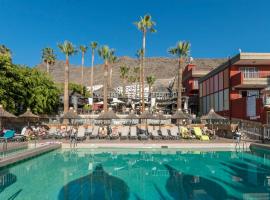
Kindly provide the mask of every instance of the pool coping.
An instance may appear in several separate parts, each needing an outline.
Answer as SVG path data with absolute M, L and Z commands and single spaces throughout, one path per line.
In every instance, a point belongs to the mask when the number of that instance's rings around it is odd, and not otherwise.
M 223 150 L 234 150 L 237 144 L 233 143 L 208 143 L 210 142 L 204 143 L 167 143 L 169 142 L 163 143 L 145 143 L 141 142 L 143 143 L 78 143 L 76 147 L 78 149 L 100 149 L 105 148 L 110 149 L 108 148 L 115 149 L 166 149 L 183 149 L 188 150 L 186 149 L 193 150 L 198 149 Z M 68 143 L 62 143 L 62 149 L 71 149 L 70 144 Z M 249 149 L 250 143 L 245 143 L 241 143 L 240 148 L 242 148 L 243 144 L 245 149 Z
M 45 153 L 61 148 L 61 144 L 57 143 L 53 143 L 55 144 L 45 144 L 29 150 L 23 151 L 25 152 L 20 152 L 13 155 L 11 155 L 7 157 L 0 159 L 0 168 L 8 166 L 21 161 L 26 160 Z

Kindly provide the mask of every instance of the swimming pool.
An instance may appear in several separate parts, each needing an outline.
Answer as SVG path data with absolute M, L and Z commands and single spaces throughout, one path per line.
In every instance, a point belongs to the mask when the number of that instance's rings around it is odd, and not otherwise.
M 269 199 L 270 187 L 270 157 L 268 153 L 264 152 L 246 152 L 224 151 L 211 152 L 211 151 L 181 151 L 165 149 L 141 150 L 127 150 L 89 149 L 67 150 L 59 149 L 38 157 L 0 170 L 0 199 L 11 199 L 26 200 L 37 199 L 41 200 L 46 199 L 50 200 L 77 199 L 154 199 L 227 199 L 258 199 L 259 197 Z

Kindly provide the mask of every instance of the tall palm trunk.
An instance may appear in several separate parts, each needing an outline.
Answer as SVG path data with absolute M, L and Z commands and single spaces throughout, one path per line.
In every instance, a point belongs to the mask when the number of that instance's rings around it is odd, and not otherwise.
M 109 73 L 109 88 L 112 88 L 112 76 L 113 70 L 112 69 L 112 65 L 110 65 L 109 68 L 110 72 Z
M 92 52 L 92 56 L 91 71 L 91 94 L 93 98 L 93 86 L 94 80 L 93 82 L 94 76 L 94 52 Z
M 82 93 L 83 94 L 84 80 L 84 53 L 82 53 L 82 59 L 81 72 L 81 79 Z
M 46 61 L 46 68 L 48 75 L 49 73 L 50 66 L 48 61 Z
M 65 72 L 64 70 L 65 73 L 64 78 L 65 78 L 64 83 L 64 113 L 68 112 L 69 106 L 69 93 L 68 95 L 69 85 L 68 87 L 69 83 L 69 58 L 66 54 Z
M 107 101 L 108 91 L 108 63 L 109 62 L 105 61 L 104 70 L 104 78 L 103 93 L 103 109 L 105 112 L 108 111 L 108 105 Z
M 145 54 L 146 38 L 146 33 L 144 30 L 143 35 L 143 45 L 142 43 L 143 47 L 142 57 L 141 72 L 141 83 L 142 87 L 141 90 L 142 92 L 141 91 L 142 99 L 142 108 L 141 112 L 144 112 L 145 108 L 144 93 L 144 70 Z
M 177 104 L 177 109 L 182 109 L 182 57 L 179 58 L 179 62 L 178 77 L 178 89 Z

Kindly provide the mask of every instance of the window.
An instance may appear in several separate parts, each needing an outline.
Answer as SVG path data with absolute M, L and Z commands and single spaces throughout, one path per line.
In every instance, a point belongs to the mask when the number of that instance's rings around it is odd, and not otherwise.
M 244 78 L 259 78 L 259 73 L 258 68 L 254 67 L 240 67 L 240 69 L 239 69 L 241 73 L 242 73 Z
M 211 94 L 210 97 L 210 107 L 211 109 L 214 108 L 214 103 L 215 105 L 214 100 L 214 94 Z
M 228 68 L 224 70 L 224 88 L 228 88 L 229 86 L 229 72 Z
M 219 95 L 219 111 L 223 111 L 223 105 L 224 101 L 223 96 L 223 91 L 224 90 L 220 91 L 218 97 Z
M 219 73 L 219 90 L 223 90 L 223 71 Z
M 203 92 L 202 89 L 203 91 L 202 84 L 201 82 L 199 85 L 199 94 L 201 98 L 203 93 L 201 92 Z
M 218 90 L 218 75 L 217 73 L 214 77 L 214 92 L 217 92 Z
M 225 89 L 224 92 L 224 110 L 229 110 L 229 89 Z
M 218 107 L 219 103 L 218 92 L 214 94 L 214 109 L 215 111 L 219 111 L 219 105 Z
M 259 94 L 260 96 L 259 91 L 260 90 L 241 90 L 240 93 L 241 97 L 247 97 L 256 96 L 254 97 L 259 98 Z
M 203 113 L 204 115 L 207 111 L 206 112 L 207 108 L 207 104 L 206 97 L 203 97 Z
M 207 103 L 206 110 L 206 112 L 209 112 L 210 108 L 210 95 L 208 95 L 206 99 Z

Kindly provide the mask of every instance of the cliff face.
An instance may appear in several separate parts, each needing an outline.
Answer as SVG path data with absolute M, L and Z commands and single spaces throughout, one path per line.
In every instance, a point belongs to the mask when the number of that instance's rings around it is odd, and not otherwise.
M 154 75 L 158 79 L 169 79 L 175 77 L 176 73 L 177 65 L 177 60 L 169 58 L 147 58 L 145 61 L 145 77 L 149 75 Z M 113 70 L 112 81 L 113 87 L 117 86 L 121 84 L 120 73 L 120 66 L 125 65 L 132 67 L 140 66 L 138 60 L 128 57 L 120 57 L 117 62 L 112 65 Z M 50 73 L 53 78 L 56 82 L 60 83 L 64 82 L 64 69 L 65 61 L 57 61 L 54 65 L 50 67 Z M 207 67 L 214 68 L 225 62 L 225 59 L 194 59 L 193 63 L 197 65 L 197 67 Z M 70 82 L 81 84 L 81 67 L 70 64 Z M 103 84 L 103 65 L 96 65 L 94 68 L 94 84 Z M 84 67 L 84 83 L 86 86 L 90 86 L 90 82 L 91 68 L 90 67 Z M 45 71 L 47 66 L 43 63 L 36 66 L 36 68 Z

